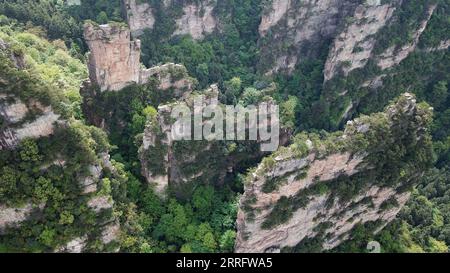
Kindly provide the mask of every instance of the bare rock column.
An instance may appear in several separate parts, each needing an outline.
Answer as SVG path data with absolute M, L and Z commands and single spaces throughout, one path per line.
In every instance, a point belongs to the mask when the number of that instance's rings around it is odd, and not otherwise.
M 89 61 L 89 69 L 90 79 L 92 83 L 96 83 L 102 91 L 110 90 L 111 91 L 116 91 L 121 89 L 132 83 L 138 83 L 140 74 L 140 40 L 131 40 L 131 33 L 127 26 L 119 24 L 97 25 L 90 23 L 86 23 L 84 29 L 84 36 L 90 50 Z

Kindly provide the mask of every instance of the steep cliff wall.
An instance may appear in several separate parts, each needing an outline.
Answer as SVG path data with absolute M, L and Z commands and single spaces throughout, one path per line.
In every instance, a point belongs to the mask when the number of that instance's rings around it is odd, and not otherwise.
M 400 46 L 396 45 L 390 47 L 384 52 L 377 57 L 377 65 L 383 70 L 390 68 L 397 65 L 409 56 L 413 52 L 414 52 L 419 42 L 420 38 L 422 34 L 425 30 L 435 10 L 436 10 L 437 4 L 432 4 L 427 8 L 426 13 L 426 18 L 420 22 L 418 28 L 412 34 L 411 41 L 405 44 Z
M 347 124 L 345 132 L 333 134 L 324 138 L 313 134 L 298 136 L 291 147 L 281 150 L 265 160 L 247 179 L 245 186 L 245 192 L 241 199 L 237 223 L 238 233 L 236 244 L 236 252 L 257 252 L 308 251 L 305 247 L 313 242 L 322 250 L 332 249 L 351 236 L 352 229 L 358 224 L 372 223 L 375 227 L 374 232 L 378 231 L 393 219 L 409 198 L 408 190 L 422 174 L 423 168 L 431 157 L 431 143 L 426 130 L 431 118 L 431 110 L 425 106 L 418 106 L 412 94 L 404 94 L 396 103 L 387 108 L 385 112 L 358 119 Z
M 40 137 L 48 136 L 52 134 L 54 129 L 54 125 L 58 120 L 60 116 L 54 113 L 50 106 L 43 108 L 41 107 L 36 108 L 35 104 L 28 106 L 26 105 L 18 99 L 13 104 L 9 104 L 6 100 L 15 100 L 11 97 L 5 97 L 4 99 L 0 99 L 0 115 L 3 119 L 3 124 L 9 126 L 0 130 L 0 150 L 8 148 L 14 148 L 19 144 L 21 140 L 32 138 L 36 139 Z M 26 116 L 26 115 L 31 113 L 31 111 L 38 111 L 42 112 L 42 115 L 37 116 L 26 122 L 22 122 Z
M 307 0 L 295 1 L 273 0 L 266 8 L 262 16 L 262 21 L 259 29 L 260 35 L 261 59 L 259 66 L 262 72 L 274 73 L 280 71 L 284 71 L 291 72 L 297 63 L 309 57 L 316 57 L 324 47 L 326 47 L 329 40 L 334 38 L 340 26 L 345 18 L 354 13 L 355 8 L 363 1 L 345 1 L 327 0 L 311 1 Z
M 369 1 L 356 8 L 355 12 L 341 33 L 336 37 L 330 50 L 324 71 L 325 82 L 334 77 L 339 70 L 343 71 L 344 76 L 347 76 L 350 71 L 365 66 L 372 55 L 372 51 L 375 45 L 376 39 L 376 33 L 386 25 L 392 17 L 397 5 L 400 1 L 391 1 L 390 3 L 380 4 L 380 1 Z
M 386 42 L 386 37 L 392 40 L 394 33 L 385 34 L 391 29 L 400 24 L 400 18 L 411 3 L 401 0 L 383 4 L 377 3 L 378 1 L 367 2 L 356 9 L 355 13 L 351 18 L 342 32 L 336 38 L 331 49 L 325 66 L 324 73 L 325 82 L 331 79 L 341 72 L 345 77 L 350 72 L 356 69 L 365 67 L 369 60 L 373 60 L 381 70 L 385 70 L 397 66 L 413 52 L 415 51 L 422 35 L 426 28 L 433 14 L 437 7 L 437 4 L 429 4 L 425 6 L 425 13 L 424 18 L 420 21 L 409 23 L 417 27 L 412 29 L 408 40 L 399 40 L 395 44 L 380 52 L 374 52 L 375 47 L 382 48 Z M 436 49 L 447 47 L 444 40 Z M 379 80 L 372 79 L 369 81 L 374 81 L 380 83 Z M 379 36 L 384 34 L 384 38 Z M 367 83 L 365 86 L 373 84 Z M 386 33 L 380 33 L 384 30 Z
M 26 104 L 17 96 L 6 93 L 6 89 L 0 92 L 0 116 L 1 120 L 0 127 L 0 151 L 4 149 L 10 149 L 14 148 L 23 140 L 29 138 L 36 138 L 48 136 L 53 133 L 53 126 L 60 116 L 54 113 L 51 106 L 46 106 L 36 100 L 31 100 Z M 12 63 L 16 69 L 25 69 L 25 61 L 22 55 L 15 54 L 10 51 L 10 46 L 0 39 L 0 49 Z M 8 84 L 9 79 L 1 79 L 4 85 Z
M 373 60 L 380 69 L 384 70 L 398 65 L 416 49 L 422 34 L 438 5 L 432 2 L 421 5 L 418 1 L 406 1 L 398 0 L 386 2 L 377 0 L 363 1 L 334 1 L 330 0 L 310 1 L 289 1 L 273 0 L 266 6 L 259 29 L 260 37 L 261 59 L 259 65 L 259 71 L 271 74 L 282 71 L 291 73 L 297 64 L 310 57 L 315 58 L 327 51 L 329 43 L 331 43 L 324 70 L 325 83 L 341 72 L 344 77 L 350 72 L 366 66 L 369 60 Z M 389 33 L 390 28 L 399 31 L 399 25 L 407 32 L 411 31 L 410 38 L 395 42 L 393 45 L 379 52 L 380 48 L 393 41 L 395 33 Z M 405 13 L 411 13 L 416 6 L 425 8 L 425 16 L 420 16 L 421 11 L 416 11 L 417 22 L 413 21 L 406 23 Z
M 131 83 L 135 83 L 139 82 L 140 68 L 140 40 L 132 41 L 130 31 L 127 27 L 118 24 L 108 25 L 98 25 L 86 23 L 84 29 L 84 36 L 90 50 L 89 59 L 89 72 L 91 82 L 96 83 L 102 91 L 109 90 L 118 91 Z
M 187 34 L 192 36 L 195 39 L 202 39 L 204 35 L 212 33 L 216 28 L 217 24 L 216 19 L 213 14 L 213 12 L 215 5 L 215 1 L 204 1 L 199 4 L 190 4 L 183 7 L 183 14 L 181 18 L 176 20 L 177 29 L 174 33 L 174 35 L 183 35 Z
M 144 31 L 146 29 L 152 29 L 155 23 L 155 17 L 153 13 L 154 12 L 152 8 L 149 3 L 140 3 L 135 0 L 122 0 L 122 10 L 130 28 L 131 32 L 134 37 L 140 36 Z
M 400 94 L 399 90 L 413 90 L 413 86 L 418 82 L 423 81 L 427 82 L 431 80 L 425 76 L 421 76 L 401 87 L 393 86 L 387 87 L 386 84 L 399 83 L 402 78 L 401 74 L 408 69 L 406 62 L 411 62 L 416 55 L 418 63 L 428 59 L 436 52 L 446 48 L 446 40 L 442 40 L 443 36 L 430 44 L 430 33 L 436 32 L 442 26 L 438 26 L 434 23 L 438 18 L 445 17 L 445 7 L 439 9 L 435 1 L 414 0 L 412 1 L 392 1 L 382 4 L 375 1 L 371 4 L 367 2 L 357 8 L 354 15 L 348 19 L 339 36 L 334 40 L 326 61 L 324 71 L 324 83 L 322 91 L 323 98 L 327 101 L 332 118 L 332 128 L 337 128 L 343 126 L 345 121 L 351 118 L 353 114 L 362 109 L 377 111 L 385 104 L 378 103 L 375 107 L 370 101 L 377 100 L 385 102 Z M 425 48 L 427 43 L 434 47 Z M 433 29 L 428 28 L 430 21 Z M 407 58 L 415 53 L 413 57 Z
M 0 205 L 0 234 L 2 234 L 2 232 L 5 228 L 10 227 L 15 227 L 19 226 L 22 222 L 26 221 L 28 217 L 32 214 L 33 210 L 38 210 L 43 208 L 33 207 L 33 204 L 29 203 L 23 206 L 17 207 L 8 207 L 4 205 Z
M 0 40 L 0 151 L 3 157 L 0 167 L 0 229 L 2 246 L 13 251 L 28 251 L 32 248 L 22 244 L 34 243 L 34 247 L 47 251 L 81 252 L 90 250 L 101 251 L 111 251 L 108 247 L 117 241 L 119 227 L 112 212 L 114 204 L 110 191 L 105 191 L 105 179 L 121 179 L 110 161 L 101 131 L 92 127 L 88 127 L 73 119 L 67 118 L 66 113 L 57 106 L 68 104 L 61 91 L 35 75 L 39 73 L 26 63 L 22 53 L 15 53 L 8 44 Z M 42 241 L 39 235 L 46 230 L 52 232 L 54 241 Z M 103 234 L 98 236 L 100 243 L 94 244 L 97 234 Z M 78 238 L 81 232 L 82 238 L 90 238 L 90 241 Z M 67 246 L 59 246 L 67 242 Z
M 172 18 L 175 24 L 175 29 L 172 35 L 190 35 L 195 39 L 202 39 L 205 35 L 213 32 L 217 26 L 217 20 L 213 13 L 216 3 L 214 0 L 190 1 L 185 1 L 181 3 L 173 1 L 166 1 L 156 4 L 152 4 L 144 1 L 128 0 L 122 0 L 122 6 L 123 12 L 132 32 L 133 36 L 137 37 L 141 35 L 146 29 L 150 30 L 154 28 L 158 13 L 164 12 L 166 14 L 176 14 L 176 17 Z
M 223 179 L 227 171 L 224 152 L 222 148 L 223 143 L 209 143 L 206 141 L 180 141 L 174 142 L 172 137 L 173 123 L 171 116 L 174 107 L 181 106 L 192 108 L 194 99 L 199 94 L 194 94 L 178 102 L 162 105 L 158 109 L 158 115 L 150 118 L 143 135 L 142 145 L 139 151 L 142 169 L 142 173 L 149 183 L 153 184 L 157 193 L 164 197 L 169 189 L 169 184 L 177 192 L 185 185 L 197 181 L 207 180 L 216 177 L 216 181 Z M 209 105 L 217 105 L 219 92 L 217 86 L 215 85 L 202 93 L 205 97 L 205 107 Z
M 177 89 L 190 90 L 193 85 L 192 79 L 186 77 L 186 69 L 181 65 L 171 63 L 146 69 L 141 67 L 140 60 L 140 40 L 133 40 L 130 35 L 130 31 L 126 26 L 111 24 L 113 25 L 95 25 L 91 23 L 85 23 L 84 35 L 90 49 L 88 66 L 89 68 L 90 82 L 85 83 L 83 88 L 84 90 L 98 86 L 102 92 L 107 90 L 112 91 L 118 91 L 132 84 L 146 84 L 152 79 L 156 79 L 159 83 L 158 89 L 167 90 L 172 88 Z
M 189 196 L 190 192 L 195 185 L 204 184 L 210 184 L 221 185 L 228 174 L 232 174 L 243 161 L 257 160 L 268 153 L 261 152 L 260 145 L 263 141 L 216 140 L 208 141 L 204 134 L 201 140 L 173 140 L 174 122 L 171 116 L 175 107 L 184 107 L 194 113 L 194 101 L 203 95 L 203 103 L 202 110 L 208 107 L 217 105 L 220 109 L 225 109 L 225 105 L 218 102 L 219 90 L 217 85 L 212 85 L 209 89 L 186 96 L 177 102 L 161 105 L 158 109 L 158 114 L 148 120 L 146 128 L 143 135 L 142 142 L 139 152 L 142 169 L 142 174 L 150 184 L 154 185 L 157 193 L 164 198 L 169 190 L 180 197 Z M 280 138 L 280 145 L 285 145 L 290 139 L 290 131 L 281 128 Z M 271 98 L 261 100 L 270 106 L 273 102 Z M 203 126 L 209 122 L 209 118 L 203 118 Z M 229 122 L 223 113 L 224 125 Z M 237 120 L 232 120 L 236 128 L 244 128 L 236 126 Z M 261 93 L 270 92 L 266 90 L 260 90 Z M 281 126 L 280 124 L 271 124 Z

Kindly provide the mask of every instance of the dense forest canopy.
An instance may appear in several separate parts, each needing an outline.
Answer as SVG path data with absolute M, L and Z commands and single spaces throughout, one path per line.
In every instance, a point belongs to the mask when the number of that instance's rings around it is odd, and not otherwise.
M 125 21 L 120 0 L 81 0 L 81 5 L 69 5 L 63 0 L 0 0 L 0 39 L 10 44 L 14 51 L 23 55 L 27 64 L 26 72 L 13 68 L 6 56 L 1 55 L 0 87 L 23 99 L 40 96 L 50 102 L 71 125 L 68 129 L 62 128 L 52 137 L 22 142 L 15 151 L 0 151 L 0 205 L 23 205 L 31 195 L 35 206 L 47 200 L 50 205 L 42 212 L 47 222 L 34 218 L 6 235 L 0 235 L 0 251 L 41 252 L 50 251 L 95 227 L 95 215 L 86 208 L 86 200 L 76 198 L 81 189 L 73 186 L 75 173 L 94 158 L 95 154 L 108 151 L 118 173 L 105 175 L 102 182 L 105 191 L 112 195 L 116 203 L 113 211 L 123 228 L 118 244 L 104 250 L 94 241 L 90 246 L 89 251 L 107 251 L 119 246 L 123 252 L 233 252 L 235 243 L 238 200 L 243 192 L 245 175 L 259 160 L 249 160 L 222 185 L 201 184 L 195 187 L 189 199 L 177 199 L 174 195 L 162 200 L 143 178 L 138 155 L 139 142 L 148 120 L 156 114 L 158 106 L 166 102 L 164 97 L 155 96 L 156 87 L 150 84 L 143 86 L 132 85 L 117 93 L 104 94 L 101 98 L 113 114 L 107 125 L 113 128 L 108 134 L 88 122 L 83 111 L 79 87 L 88 76 L 86 56 L 88 49 L 83 37 L 83 22 L 90 20 L 100 24 Z M 162 1 L 148 1 L 155 9 L 155 25 L 140 36 L 143 66 L 150 67 L 169 62 L 184 64 L 189 75 L 197 80 L 196 90 L 202 90 L 215 83 L 219 85 L 221 103 L 228 104 L 258 101 L 263 91 L 275 84 L 275 90 L 271 95 L 279 104 L 284 125 L 295 133 L 306 131 L 320 135 L 343 129 L 346 121 L 358 116 L 382 111 L 394 98 L 405 92 L 414 93 L 419 101 L 429 103 L 434 108 L 434 119 L 431 129 L 434 151 L 432 166 L 423 177 L 397 219 L 375 236 L 370 226 L 358 225 L 352 232 L 352 239 L 332 251 L 365 252 L 367 243 L 375 240 L 381 243 L 384 252 L 448 252 L 450 243 L 450 61 L 448 50 L 430 50 L 449 40 L 450 18 L 450 4 L 448 0 L 435 1 L 438 5 L 419 41 L 417 49 L 398 65 L 385 72 L 370 61 L 365 67 L 350 72 L 346 77 L 337 77 L 324 84 L 323 72 L 332 40 L 321 47 L 317 56 L 306 57 L 288 74 L 283 73 L 267 74 L 257 66 L 261 56 L 259 27 L 264 9 L 272 1 L 250 0 L 234 0 L 218 1 L 213 13 L 220 23 L 220 31 L 214 31 L 198 41 L 189 35 L 173 35 L 176 19 L 182 12 L 183 1 L 173 1 L 174 9 L 163 8 Z M 413 0 L 400 6 L 398 22 L 386 27 L 378 34 L 375 52 L 382 52 L 387 48 L 410 39 L 420 20 L 424 18 L 428 1 Z M 50 161 L 56 153 L 69 155 L 76 154 L 68 169 L 52 168 L 44 175 L 36 166 Z M 374 90 L 360 86 L 369 78 L 380 76 L 384 77 L 382 86 Z M 296 251 L 318 251 L 314 242 L 304 242 Z M 343 120 L 342 113 L 350 101 L 358 103 Z M 232 153 L 234 146 L 224 152 Z

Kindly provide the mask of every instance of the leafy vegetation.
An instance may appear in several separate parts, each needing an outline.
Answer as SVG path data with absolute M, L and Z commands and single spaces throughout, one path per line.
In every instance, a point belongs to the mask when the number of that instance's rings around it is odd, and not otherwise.
M 130 86 L 117 93 L 91 91 L 95 96 L 85 95 L 84 107 L 78 88 L 87 76 L 85 56 L 87 49 L 82 36 L 83 20 L 91 20 L 101 24 L 113 21 L 123 21 L 119 0 L 82 0 L 81 5 L 67 6 L 64 1 L 0 0 L 0 39 L 10 44 L 14 54 L 25 56 L 26 68 L 18 70 L 3 52 L 0 56 L 0 88 L 2 93 L 14 96 L 29 105 L 35 99 L 61 115 L 66 124 L 57 126 L 52 136 L 25 140 L 15 150 L 2 150 L 0 154 L 0 204 L 13 207 L 33 204 L 32 216 L 18 228 L 9 228 L 0 238 L 0 251 L 40 252 L 53 251 L 73 239 L 92 233 L 87 251 L 108 251 L 118 246 L 126 252 L 232 252 L 236 235 L 235 221 L 239 194 L 243 189 L 241 172 L 254 165 L 255 147 L 242 143 L 219 143 L 214 146 L 215 158 L 201 153 L 197 163 L 180 166 L 188 177 L 204 169 L 210 174 L 206 180 L 191 182 L 182 197 L 171 194 L 167 200 L 161 200 L 142 177 L 138 151 L 146 124 L 156 116 L 158 106 L 173 100 L 169 92 L 159 92 L 156 79 L 143 86 Z M 377 235 L 371 235 L 381 223 L 370 223 L 353 229 L 352 240 L 340 246 L 336 251 L 351 252 L 366 251 L 367 241 L 378 240 L 384 252 L 448 252 L 450 233 L 449 187 L 450 135 L 449 51 L 434 51 L 448 36 L 450 7 L 448 1 L 402 1 L 394 21 L 377 34 L 374 54 L 381 53 L 391 46 L 398 48 L 410 40 L 431 3 L 439 4 L 420 40 L 418 49 L 400 64 L 387 73 L 380 71 L 373 59 L 363 68 L 352 71 L 347 77 L 337 77 L 324 85 L 323 72 L 331 41 L 324 42 L 315 58 L 305 56 L 290 75 L 279 74 L 272 77 L 261 74 L 261 58 L 261 41 L 257 31 L 266 1 L 250 0 L 236 1 L 232 0 L 218 1 L 213 14 L 221 23 L 220 29 L 199 40 L 186 36 L 174 36 L 175 20 L 182 15 L 181 1 L 174 1 L 170 7 L 164 7 L 162 1 L 145 0 L 154 7 L 156 23 L 152 30 L 146 30 L 142 36 L 142 61 L 148 67 L 167 62 L 181 63 L 198 82 L 198 88 L 202 89 L 213 83 L 219 83 L 222 103 L 252 105 L 269 93 L 280 103 L 282 124 L 291 131 L 312 131 L 308 135 L 322 158 L 331 152 L 350 148 L 354 151 L 369 151 L 374 169 L 351 177 L 342 176 L 290 198 L 282 197 L 263 226 L 268 229 L 288 220 L 296 209 L 307 205 L 311 196 L 327 194 L 342 202 L 349 201 L 369 184 L 388 186 L 405 184 L 408 188 L 417 181 L 403 181 L 410 171 L 424 171 L 435 165 L 423 178 L 397 220 Z M 367 134 L 357 134 L 351 144 L 341 140 L 342 132 L 325 133 L 343 128 L 345 121 L 359 115 L 379 112 L 392 100 L 405 91 L 413 92 L 419 101 L 426 101 L 436 110 L 431 128 L 433 139 L 417 139 L 415 134 L 404 134 L 415 129 L 399 126 L 387 131 L 385 116 L 374 116 L 372 130 Z M 87 205 L 89 197 L 82 194 L 79 177 L 88 174 L 89 166 L 99 163 L 100 154 L 110 152 L 115 171 L 105 169 L 99 182 L 99 194 L 112 196 L 114 208 L 98 215 Z M 116 216 L 123 229 L 118 244 L 104 248 L 98 239 L 99 223 Z M 224 185 L 211 186 L 218 173 L 225 165 L 223 154 L 231 155 L 231 160 L 242 162 L 226 180 Z M 304 241 L 288 251 L 303 252 L 319 252 L 322 238 L 318 237 Z M 202 149 L 204 143 L 180 143 L 173 148 L 179 157 Z M 146 156 L 152 160 L 150 167 L 156 173 L 164 169 L 162 158 L 164 147 L 154 151 Z M 299 134 L 293 141 L 293 150 L 299 157 L 310 151 L 305 143 L 306 134 Z M 285 179 L 268 179 L 263 192 L 271 193 L 284 183 Z M 381 75 L 383 86 L 375 88 L 361 86 Z M 398 116 L 399 124 L 419 125 L 420 121 L 410 121 Z M 108 133 L 86 124 L 103 125 Z M 391 200 L 382 206 L 387 209 L 397 204 Z M 56 159 L 65 160 L 65 165 L 52 164 Z M 29 121 L 41 113 L 33 113 L 25 119 Z M 2 118 L 0 130 L 9 125 Z M 245 205 L 248 209 L 255 200 L 251 198 Z M 264 161 L 269 165 L 276 154 Z M 306 173 L 293 173 L 299 178 Z M 351 104 L 350 112 L 343 115 Z

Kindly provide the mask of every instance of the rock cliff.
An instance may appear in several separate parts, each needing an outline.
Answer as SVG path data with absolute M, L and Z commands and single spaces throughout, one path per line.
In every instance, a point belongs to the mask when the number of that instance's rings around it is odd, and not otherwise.
M 136 40 L 132 39 L 129 28 L 126 26 L 113 24 L 105 25 L 96 25 L 92 23 L 86 23 L 84 29 L 84 35 L 90 50 L 88 64 L 90 81 L 85 83 L 83 89 L 86 89 L 98 86 L 101 91 L 118 91 L 132 84 L 146 84 L 152 79 L 156 79 L 159 83 L 159 89 L 166 90 L 173 88 L 178 89 L 188 90 L 192 89 L 193 81 L 187 77 L 184 77 L 187 72 L 183 66 L 171 63 L 155 67 L 149 69 L 143 68 L 140 62 L 140 40 Z
M 322 94 L 330 105 L 329 109 L 333 118 L 332 128 L 341 127 L 358 109 L 367 108 L 368 97 L 377 96 L 392 92 L 384 90 L 386 79 L 390 79 L 406 68 L 402 66 L 414 52 L 422 58 L 426 58 L 425 53 L 433 53 L 446 48 L 446 40 L 436 43 L 434 48 L 419 48 L 420 44 L 428 39 L 429 35 L 422 35 L 428 31 L 434 31 L 427 27 L 432 19 L 442 15 L 433 16 L 438 8 L 435 2 L 415 0 L 413 1 L 392 1 L 388 2 L 372 1 L 367 1 L 356 8 L 354 14 L 348 18 L 331 45 L 324 68 L 324 82 Z M 391 98 L 400 94 L 396 92 Z M 426 76 L 422 79 L 427 81 Z M 380 110 L 381 105 L 376 109 Z
M 351 20 L 346 25 L 341 33 L 335 38 L 326 63 L 324 71 L 324 77 L 326 82 L 336 75 L 340 68 L 343 72 L 346 77 L 350 71 L 365 66 L 372 55 L 372 51 L 376 42 L 376 33 L 386 25 L 392 17 L 399 1 L 394 1 L 384 4 L 380 4 L 380 1 L 368 1 L 356 8 Z
M 110 90 L 117 91 L 132 83 L 138 83 L 140 75 L 140 40 L 132 41 L 130 31 L 126 26 L 117 24 L 109 25 L 96 25 L 92 23 L 86 23 L 84 27 L 84 36 L 90 50 L 89 59 L 89 73 L 91 82 L 96 84 L 100 87 L 101 91 Z
M 405 59 L 413 52 L 414 52 L 419 42 L 420 38 L 422 34 L 425 30 L 435 10 L 436 10 L 437 4 L 431 4 L 426 11 L 426 18 L 419 23 L 419 27 L 416 29 L 412 35 L 411 41 L 405 44 L 400 46 L 400 49 L 397 45 L 389 47 L 387 50 L 377 57 L 378 60 L 377 65 L 383 70 L 390 68 L 399 64 Z
M 131 32 L 134 37 L 137 37 L 141 35 L 145 29 L 153 29 L 155 22 L 155 18 L 153 13 L 153 9 L 149 3 L 137 3 L 136 0 L 122 0 L 122 10 L 130 28 Z
M 307 58 L 312 57 L 317 57 L 321 50 L 327 46 L 328 41 L 336 36 L 338 30 L 344 19 L 354 13 L 356 8 L 362 1 L 312 0 L 293 1 L 277 0 L 269 1 L 263 13 L 261 24 L 259 28 L 260 36 L 261 60 L 259 64 L 259 69 L 270 74 L 281 71 L 292 72 L 297 64 Z
M 189 196 L 192 187 L 199 184 L 208 184 L 222 185 L 227 175 L 231 175 L 242 162 L 256 160 L 267 154 L 261 151 L 260 146 L 263 141 L 216 140 L 208 141 L 204 135 L 201 141 L 180 140 L 174 141 L 172 135 L 175 125 L 171 116 L 174 107 L 184 107 L 194 113 L 194 101 L 202 95 L 204 99 L 202 109 L 216 105 L 225 110 L 225 106 L 218 102 L 219 90 L 217 85 L 213 85 L 206 90 L 194 93 L 177 102 L 161 105 L 158 109 L 158 114 L 149 119 L 142 138 L 142 144 L 139 151 L 143 175 L 149 183 L 154 185 L 156 191 L 160 196 L 165 197 L 169 191 L 180 197 Z M 281 129 L 280 138 L 280 145 L 285 145 L 290 139 L 290 131 Z M 272 102 L 272 98 L 267 98 L 266 102 L 269 106 Z M 208 119 L 204 118 L 203 125 L 208 124 Z M 236 128 L 244 128 L 236 126 L 237 120 L 233 121 Z M 228 122 L 224 115 L 224 125 Z
M 328 56 L 324 70 L 324 77 L 325 83 L 340 73 L 344 78 L 349 72 L 366 66 L 369 60 L 373 60 L 382 70 L 397 66 L 415 50 L 422 34 L 438 5 L 433 3 L 426 4 L 426 14 L 421 21 L 411 22 L 411 26 L 417 23 L 417 27 L 411 31 L 411 39 L 393 45 L 381 52 L 374 49 L 383 47 L 382 43 L 387 43 L 386 38 L 395 33 L 386 34 L 382 32 L 401 24 L 405 11 L 410 13 L 410 6 L 418 6 L 419 4 L 403 0 L 387 1 L 374 0 L 362 1 L 338 1 L 330 0 L 308 1 L 293 1 L 273 0 L 266 6 L 259 29 L 260 35 L 261 60 L 259 64 L 260 71 L 270 74 L 283 71 L 289 73 L 295 69 L 296 65 L 309 58 L 316 58 L 328 50 Z
M 53 133 L 53 124 L 58 121 L 60 116 L 54 113 L 51 106 L 45 105 L 36 100 L 31 100 L 26 105 L 19 97 L 2 90 L 0 93 L 0 116 L 1 120 L 0 127 L 0 150 L 5 149 L 10 149 L 15 147 L 19 144 L 21 140 L 29 138 L 36 138 L 48 136 Z M 12 53 L 8 44 L 0 39 L 0 49 L 2 53 L 7 55 L 13 66 L 17 69 L 25 69 L 25 61 L 22 55 Z M 2 85 L 8 85 L 8 79 L 4 79 L 0 78 Z M 37 115 L 32 113 L 41 113 Z
M 135 0 L 122 0 L 122 6 L 123 12 L 132 32 L 133 36 L 137 37 L 141 35 L 146 29 L 151 30 L 154 28 L 158 13 L 171 14 L 176 14 L 175 20 L 175 29 L 172 35 L 190 35 L 195 39 L 201 39 L 206 35 L 212 33 L 217 27 L 217 20 L 214 15 L 214 9 L 217 2 L 213 0 L 191 1 L 185 1 L 181 4 L 174 1 L 166 1 L 156 4 L 143 1 L 140 2 Z
M 43 208 L 33 207 L 33 204 L 29 203 L 23 206 L 19 207 L 8 207 L 4 205 L 0 205 L 0 234 L 2 234 L 2 232 L 5 228 L 10 227 L 15 227 L 19 226 L 22 222 L 26 221 L 29 216 L 31 215 L 34 210 L 38 210 Z
M 174 142 L 172 136 L 173 124 L 171 116 L 173 108 L 178 106 L 193 107 L 193 100 L 196 95 L 192 95 L 180 101 L 174 103 L 162 105 L 158 108 L 158 115 L 150 118 L 143 135 L 142 145 L 139 151 L 143 175 L 147 181 L 155 186 L 155 191 L 161 196 L 165 196 L 169 188 L 170 183 L 173 189 L 185 184 L 190 183 L 203 177 L 207 179 L 214 176 L 223 178 L 227 170 L 220 157 L 224 155 L 219 145 L 208 143 L 204 141 L 188 142 Z M 218 89 L 215 85 L 202 93 L 206 96 L 205 106 L 218 103 Z M 213 155 L 218 161 L 215 162 L 208 160 L 208 154 Z M 202 165 L 200 161 L 206 164 Z
M 27 65 L 23 53 L 14 53 L 8 44 L 0 40 L 1 73 L 0 78 L 0 152 L 6 155 L 0 167 L 2 180 L 13 181 L 13 187 L 2 187 L 0 191 L 0 232 L 3 237 L 13 243 L 12 250 L 16 249 L 18 242 L 38 240 L 38 236 L 31 236 L 30 226 L 39 227 L 54 220 L 62 212 L 54 210 L 54 198 L 62 198 L 57 201 L 85 208 L 83 213 L 72 215 L 74 224 L 68 228 L 73 230 L 77 224 L 87 220 L 82 217 L 93 217 L 89 223 L 84 223 L 82 238 L 68 236 L 57 243 L 62 244 L 68 241 L 66 246 L 57 247 L 54 251 L 75 252 L 87 251 L 95 248 L 99 251 L 106 251 L 107 245 L 114 244 L 118 235 L 118 227 L 111 231 L 110 225 L 117 223 L 115 217 L 112 213 L 114 203 L 110 192 L 104 193 L 102 180 L 106 178 L 111 179 L 119 179 L 105 149 L 101 151 L 93 147 L 94 143 L 98 147 L 100 140 L 96 137 L 102 134 L 94 128 L 88 127 L 69 117 L 58 106 L 67 102 L 57 92 L 52 93 L 54 86 L 49 86 L 34 75 L 37 73 L 32 67 Z M 103 243 L 93 247 L 92 242 L 87 242 L 85 238 L 95 239 L 95 234 L 104 232 L 104 236 L 100 236 L 100 241 L 104 237 Z M 55 186 L 62 181 L 71 188 L 70 195 Z M 26 178 L 26 186 L 17 178 L 20 177 Z M 26 153 L 31 153 L 33 157 L 26 157 Z M 52 219 L 47 217 L 50 210 Z M 62 229 L 68 226 L 60 224 Z M 18 248 L 21 252 L 27 250 Z
M 241 199 L 237 223 L 238 233 L 235 252 L 258 252 L 307 251 L 307 246 L 313 243 L 323 250 L 330 250 L 352 236 L 351 231 L 356 225 L 372 223 L 374 227 L 374 232 L 378 232 L 393 219 L 409 198 L 408 190 L 422 174 L 423 168 L 431 157 L 431 146 L 427 128 L 431 115 L 430 107 L 418 105 L 412 94 L 404 94 L 396 103 L 387 108 L 385 112 L 360 118 L 348 123 L 344 132 L 322 137 L 312 134 L 304 134 L 297 136 L 293 145 L 276 153 L 263 161 L 256 170 L 249 174 L 245 186 L 245 192 Z
M 204 1 L 199 4 L 190 4 L 183 7 L 183 13 L 182 17 L 176 20 L 176 24 L 177 28 L 173 35 L 191 35 L 195 39 L 202 39 L 204 35 L 212 33 L 216 28 L 217 24 L 216 19 L 213 14 L 214 7 L 215 1 Z

